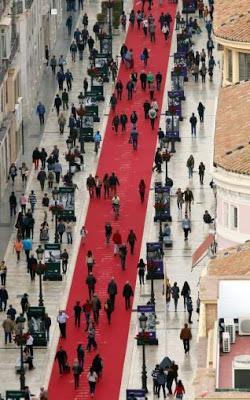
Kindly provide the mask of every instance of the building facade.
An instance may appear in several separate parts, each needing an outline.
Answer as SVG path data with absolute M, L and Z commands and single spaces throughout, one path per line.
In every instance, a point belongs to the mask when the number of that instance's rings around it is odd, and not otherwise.
M 28 116 L 30 111 L 34 105 L 34 101 L 37 95 L 41 78 L 45 65 L 45 46 L 48 46 L 49 49 L 53 48 L 57 36 L 57 32 L 62 20 L 62 13 L 61 0 L 46 0 L 42 1 L 26 0 L 21 0 L 20 6 L 16 6 L 16 12 L 17 28 L 20 36 L 21 80 L 22 92 L 26 94 L 23 99 L 23 109 L 25 117 Z
M 61 0 L 45 0 L 41 1 L 25 0 L 0 0 L 0 196 L 2 195 L 8 180 L 8 172 L 11 163 L 16 161 L 22 149 L 23 137 L 23 118 L 29 119 L 29 116 L 33 109 L 45 63 L 45 46 L 51 49 L 54 45 L 61 22 L 62 16 Z
M 214 36 L 218 44 L 222 47 L 223 85 L 234 84 L 238 82 L 250 79 L 250 34 L 249 11 L 249 0 L 237 0 L 233 1 L 223 0 L 217 0 L 215 6 L 214 22 L 213 24 Z
M 242 82 L 242 83 L 222 88 L 219 95 L 217 112 L 215 129 L 214 150 L 213 176 L 217 189 L 217 215 L 216 226 L 217 240 L 219 248 L 224 248 L 237 243 L 242 243 L 250 239 L 250 226 L 248 222 L 250 217 L 250 161 L 249 157 L 250 145 L 250 116 L 249 112 L 250 90 L 250 82 Z
M 220 400 L 232 399 L 236 400 L 245 399 L 250 399 L 250 388 L 241 390 L 238 386 L 234 379 L 234 367 L 235 359 L 248 353 L 250 338 L 249 334 L 245 336 L 240 332 L 240 320 L 245 318 L 246 291 L 250 288 L 249 272 L 250 274 L 250 244 L 246 243 L 232 247 L 219 252 L 215 258 L 209 262 L 206 274 L 201 277 L 200 284 L 200 310 L 198 340 L 198 363 L 193 384 L 195 396 L 195 400 L 207 399 Z M 226 349 L 222 333 L 226 331 L 229 324 L 233 324 L 232 333 L 232 338 L 230 337 L 229 347 Z
M 5 187 L 8 179 L 8 173 L 10 164 L 15 161 L 21 148 L 22 140 L 22 102 L 20 78 L 19 45 L 19 36 L 16 29 L 15 20 L 11 6 L 11 2 L 2 0 L 0 10 L 0 196 Z

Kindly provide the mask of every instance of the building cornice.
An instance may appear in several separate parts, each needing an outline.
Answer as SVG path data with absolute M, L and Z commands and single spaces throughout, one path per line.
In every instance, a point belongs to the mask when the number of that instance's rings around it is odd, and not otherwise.
M 241 51 L 239 50 L 243 50 L 250 53 L 250 43 L 248 42 L 235 41 L 218 36 L 217 37 L 214 33 L 213 35 L 214 37 L 217 42 L 225 47 L 229 49 Z

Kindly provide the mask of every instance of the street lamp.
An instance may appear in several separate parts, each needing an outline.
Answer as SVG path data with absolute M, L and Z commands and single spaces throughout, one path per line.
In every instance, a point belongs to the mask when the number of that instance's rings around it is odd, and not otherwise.
M 35 267 L 35 271 L 39 277 L 39 301 L 38 305 L 41 307 L 45 306 L 44 305 L 43 295 L 42 286 L 42 276 L 47 268 L 46 264 L 44 264 L 40 261 Z
M 27 338 L 26 335 L 23 334 L 24 324 L 26 320 L 26 318 L 22 315 L 24 314 L 20 314 L 20 316 L 16 318 L 16 323 L 18 326 L 19 330 L 17 335 L 16 336 L 15 340 L 18 346 L 19 344 L 20 348 L 20 389 L 23 390 L 25 389 L 25 373 L 23 355 L 23 347 L 26 343 Z
M 109 31 L 109 35 L 111 38 L 112 41 L 112 11 L 111 11 L 113 7 L 113 0 L 109 0 L 107 5 L 108 11 L 108 19 Z
M 155 300 L 154 285 L 154 277 L 155 265 L 152 264 L 154 263 L 150 263 L 147 268 L 148 272 L 148 277 L 150 278 L 151 282 L 151 289 L 150 300 L 150 304 L 155 304 Z
M 145 314 L 146 313 L 141 313 L 139 320 L 140 327 L 142 331 L 142 373 L 141 372 L 142 387 L 145 391 L 145 393 L 148 393 L 147 384 L 147 371 L 146 366 L 145 347 L 145 331 L 147 323 L 147 319 L 148 319 Z
M 50 210 L 55 217 L 55 236 L 54 243 L 59 243 L 58 225 L 58 213 L 63 210 L 63 206 L 62 205 L 58 203 L 58 193 L 55 193 L 54 196 L 54 205 L 53 203 L 50 207 Z

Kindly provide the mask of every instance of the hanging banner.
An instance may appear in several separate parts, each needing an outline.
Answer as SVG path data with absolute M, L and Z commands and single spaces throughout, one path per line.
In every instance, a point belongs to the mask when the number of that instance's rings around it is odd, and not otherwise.
M 63 205 L 63 209 L 60 213 L 59 218 L 63 219 L 64 220 L 74 220 L 75 222 L 75 189 L 72 187 L 59 187 L 59 203 Z
M 127 389 L 126 392 L 126 400 L 146 400 L 146 394 L 144 389 Z
M 166 137 L 170 139 L 174 139 L 173 138 L 177 141 L 180 141 L 179 128 L 179 115 L 174 115 L 171 113 L 167 111 L 166 113 L 166 117 L 165 121 L 166 125 Z
M 146 345 L 156 345 L 158 344 L 158 340 L 156 336 L 156 320 L 155 309 L 155 305 L 139 305 L 137 306 L 138 324 L 137 345 L 141 345 L 142 339 Z M 146 327 L 143 331 L 140 325 L 140 318 L 143 314 L 143 316 L 146 320 Z
M 164 273 L 163 252 L 163 247 L 161 242 L 151 242 L 146 244 L 146 248 L 147 268 L 147 273 L 146 278 L 151 280 L 151 276 L 153 279 L 164 279 Z

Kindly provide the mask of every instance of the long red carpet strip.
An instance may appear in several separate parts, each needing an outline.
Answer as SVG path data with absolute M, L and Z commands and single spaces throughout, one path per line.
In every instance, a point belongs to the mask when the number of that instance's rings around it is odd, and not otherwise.
M 118 193 L 121 200 L 121 214 L 119 219 L 115 222 L 111 206 L 111 200 L 95 199 L 90 201 L 85 223 L 88 233 L 85 245 L 80 246 L 67 306 L 67 312 L 70 317 L 67 324 L 67 339 L 58 343 L 63 345 L 69 356 L 69 363 L 71 367 L 76 356 L 76 348 L 79 341 L 86 346 L 87 342 L 84 317 L 80 328 L 76 328 L 74 324 L 73 309 L 75 302 L 79 299 L 83 304 L 88 296 L 85 281 L 87 273 L 85 258 L 87 250 L 92 249 L 96 262 L 94 269 L 94 274 L 97 280 L 96 291 L 102 302 L 102 307 L 99 324 L 96 333 L 98 347 L 97 351 L 103 359 L 104 363 L 103 376 L 97 385 L 95 399 L 105 399 L 118 400 L 128 335 L 131 313 L 125 310 L 124 300 L 122 296 L 123 286 L 128 279 L 134 289 L 137 273 L 137 264 L 139 256 L 145 219 L 149 187 L 157 137 L 157 131 L 159 124 L 159 117 L 152 132 L 149 121 L 144 120 L 143 104 L 145 99 L 149 99 L 148 89 L 145 94 L 141 89 L 139 79 L 133 101 L 127 101 L 127 92 L 124 88 L 122 101 L 118 101 L 117 110 L 118 114 L 124 111 L 129 116 L 134 109 L 139 116 L 137 125 L 139 134 L 138 150 L 134 151 L 129 143 L 130 121 L 127 125 L 127 130 L 126 134 L 121 133 L 121 128 L 117 136 L 112 129 L 113 112 L 110 112 L 98 166 L 98 174 L 102 179 L 106 172 L 110 174 L 114 171 L 120 182 Z M 126 39 L 126 46 L 133 49 L 135 66 L 134 70 L 139 74 L 144 67 L 139 57 L 145 46 L 150 50 L 148 66 L 144 70 L 155 74 L 159 71 L 164 75 L 160 93 L 155 91 L 160 111 L 162 102 L 170 49 L 176 6 L 165 1 L 162 7 L 157 6 L 159 1 L 155 0 L 151 11 L 157 24 L 156 43 L 151 43 L 149 37 L 145 38 L 142 29 L 138 31 L 136 23 L 134 28 L 129 27 Z M 90 397 L 87 379 L 87 372 L 96 353 L 93 349 L 90 353 L 86 353 L 84 371 L 81 375 L 79 390 L 74 389 L 72 372 L 60 377 L 57 363 L 54 364 L 49 385 L 49 400 L 86 399 Z M 104 226 L 107 221 L 111 222 L 114 230 L 119 227 L 123 241 L 126 241 L 129 229 L 133 229 L 137 237 L 134 256 L 127 255 L 126 271 L 122 271 L 118 257 L 113 257 L 113 245 L 106 246 L 104 238 Z M 107 296 L 107 285 L 113 275 L 118 285 L 118 295 L 116 299 L 116 307 L 112 317 L 111 326 L 108 325 L 103 306 Z M 158 22 L 161 11 L 170 13 L 173 19 L 171 26 L 171 35 L 166 43 Z M 145 179 L 146 187 L 145 203 L 141 205 L 138 190 L 138 185 L 141 178 Z M 121 65 L 118 76 L 122 81 L 125 88 L 131 72 Z M 136 12 L 141 3 L 137 2 L 134 7 Z

